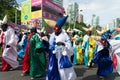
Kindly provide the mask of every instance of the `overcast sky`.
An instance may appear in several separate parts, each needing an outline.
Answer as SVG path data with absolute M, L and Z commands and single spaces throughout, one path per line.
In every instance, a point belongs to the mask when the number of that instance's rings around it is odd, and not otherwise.
M 88 24 L 89 23 L 91 23 L 92 14 L 95 14 L 100 17 L 100 25 L 105 26 L 106 26 L 107 23 L 110 23 L 114 20 L 112 19 L 119 18 L 120 18 L 120 9 L 119 4 L 120 6 L 120 0 L 64 0 L 63 4 L 64 2 L 64 5 L 65 9 L 66 8 L 68 4 L 69 3 L 74 1 L 78 3 L 79 5 L 79 9 L 81 9 L 84 11 L 82 12 L 84 16 L 84 22 Z

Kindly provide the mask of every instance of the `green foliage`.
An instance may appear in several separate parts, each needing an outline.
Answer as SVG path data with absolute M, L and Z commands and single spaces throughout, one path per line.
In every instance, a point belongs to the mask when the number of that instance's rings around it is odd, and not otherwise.
M 82 31 L 82 35 L 85 35 L 87 33 L 81 28 L 84 27 L 89 27 L 87 26 L 86 25 L 86 24 L 82 22 L 80 23 L 76 21 L 76 23 L 72 23 L 74 24 L 67 22 L 66 22 L 63 28 L 66 30 L 69 28 L 69 25 L 71 29 L 73 29 L 75 25 L 75 28 L 81 31 Z M 89 26 L 90 28 L 90 25 Z
M 87 33 L 81 28 L 83 27 L 87 27 L 85 23 L 82 22 L 80 23 L 77 22 L 76 28 L 80 29 L 82 31 L 82 35 L 85 35 Z
M 18 6 L 17 2 L 15 1 L 17 0 L 0 0 L 0 13 L 1 11 L 0 16 L 0 20 L 2 20 L 6 14 L 7 16 L 8 14 L 8 20 L 12 20 L 10 21 L 15 22 L 15 13 L 17 12 L 17 21 L 20 25 L 20 11 L 17 9 L 16 9 Z M 16 11 L 16 10 L 17 10 L 18 11 Z

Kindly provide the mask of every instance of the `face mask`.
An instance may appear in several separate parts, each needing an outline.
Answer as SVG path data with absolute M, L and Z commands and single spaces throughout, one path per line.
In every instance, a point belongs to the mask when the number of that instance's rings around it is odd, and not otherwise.
M 106 40 L 101 40 L 100 42 L 104 45 L 106 45 Z
M 59 46 L 56 45 L 56 50 L 58 51 L 62 51 L 64 48 L 65 47 L 61 45 Z
M 3 24 L 1 27 L 4 33 L 7 29 L 8 25 L 7 24 Z
M 90 36 L 91 35 L 91 31 L 89 31 L 86 33 Z
M 57 26 L 54 27 L 55 35 L 57 35 L 58 36 L 61 32 L 61 28 Z

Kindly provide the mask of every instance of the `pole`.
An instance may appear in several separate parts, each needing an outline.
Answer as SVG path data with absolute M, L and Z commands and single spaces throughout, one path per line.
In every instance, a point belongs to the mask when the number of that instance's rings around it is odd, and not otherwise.
M 17 8 L 15 11 L 15 25 L 17 25 Z
M 69 12 L 69 28 L 70 26 L 71 16 L 71 12 Z

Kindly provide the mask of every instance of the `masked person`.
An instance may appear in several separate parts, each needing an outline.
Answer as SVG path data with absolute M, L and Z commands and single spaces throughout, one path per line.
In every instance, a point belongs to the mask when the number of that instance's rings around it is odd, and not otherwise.
M 54 28 L 54 31 L 56 31 L 52 33 L 50 37 L 49 43 L 50 47 L 49 50 L 50 48 L 49 55 L 49 60 L 48 71 L 46 76 L 46 80 L 74 80 L 76 79 L 76 75 L 74 70 L 72 66 L 70 67 L 62 67 L 61 69 L 61 65 L 63 65 L 60 63 L 65 63 L 65 61 L 60 62 L 62 61 L 61 60 L 62 56 L 66 56 L 69 60 L 67 61 L 71 63 L 70 59 L 73 54 L 73 51 L 71 43 L 70 38 L 67 34 L 66 32 L 62 31 L 62 27 L 66 21 L 66 20 L 68 16 L 65 16 L 65 17 L 58 19 L 58 20 Z
M 89 66 L 91 61 L 93 57 L 96 44 L 96 41 L 91 37 L 91 33 L 93 28 L 92 26 L 88 29 L 83 27 L 83 28 L 87 33 L 83 38 L 82 49 L 83 47 L 84 54 L 83 52 L 84 62 L 85 66 Z
M 98 65 L 97 75 L 101 78 L 102 78 L 112 73 L 113 71 L 113 62 L 111 58 L 112 47 L 110 47 L 114 45 L 111 45 L 109 41 L 111 36 L 110 34 L 111 34 L 115 31 L 113 30 L 109 30 L 103 33 L 100 41 L 98 45 L 97 51 L 93 57 L 92 61 L 91 59 L 91 63 L 90 66 L 93 62 L 94 63 Z
M 14 26 L 8 26 L 7 17 L 6 15 L 4 19 L 3 18 L 3 22 L 1 26 L 1 27 L 4 33 L 3 46 L 2 61 L 2 71 L 10 70 L 11 68 L 14 69 L 18 68 L 19 64 L 19 62 L 17 60 L 17 47 L 16 47 L 18 42 L 18 38 L 15 33 L 15 31 L 12 27 Z
M 22 37 L 21 41 L 19 43 L 20 49 L 18 53 L 18 57 L 22 59 L 23 59 L 25 51 L 27 44 L 27 37 L 28 33 L 26 32 L 25 32 Z
M 30 73 L 31 79 L 38 78 L 40 78 L 44 76 L 45 75 L 46 63 L 45 50 L 42 45 L 43 45 L 41 40 L 40 39 L 38 32 L 37 34 L 37 29 L 36 28 L 32 28 L 31 33 L 33 34 L 30 40 L 30 48 L 29 52 L 30 62 Z
M 22 72 L 21 76 L 24 76 L 29 75 L 30 65 L 29 51 L 30 49 L 30 40 L 33 35 L 33 34 L 31 30 L 30 33 L 27 38 L 27 43 L 24 54 L 23 59 L 23 63 Z

